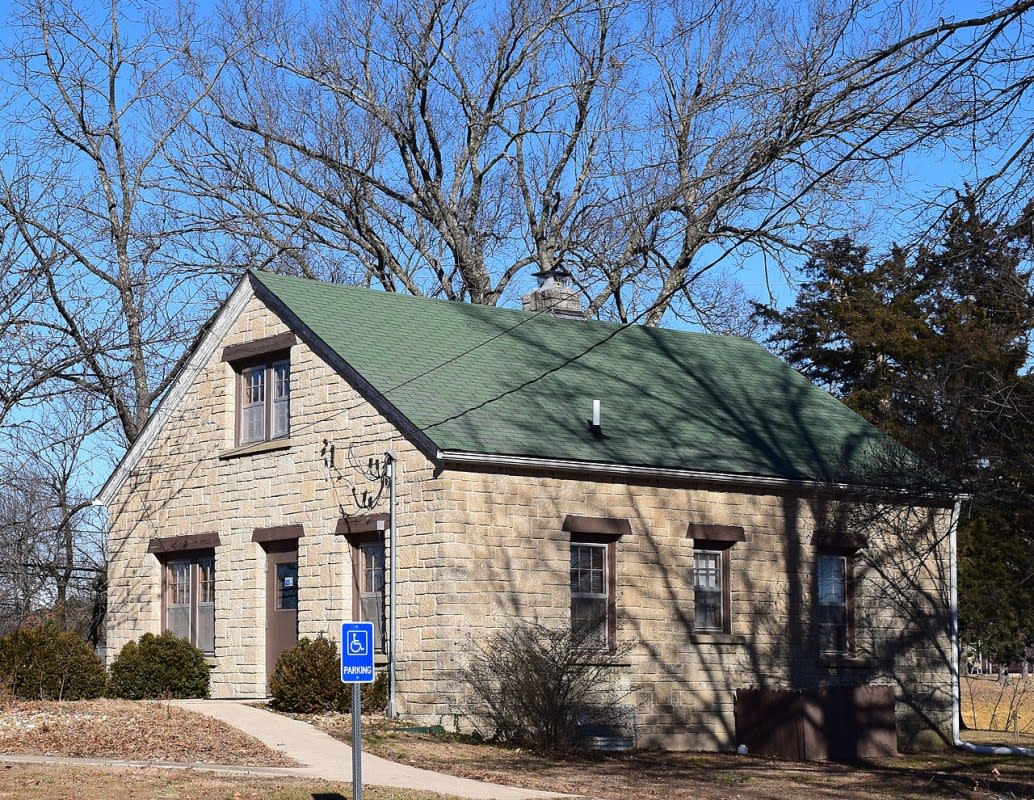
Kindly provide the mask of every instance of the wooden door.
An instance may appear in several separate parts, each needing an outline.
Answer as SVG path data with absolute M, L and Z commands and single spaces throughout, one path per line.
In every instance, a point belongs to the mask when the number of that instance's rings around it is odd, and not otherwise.
M 266 646 L 266 667 L 267 681 L 272 677 L 277 660 L 282 652 L 295 646 L 298 640 L 298 559 L 297 540 L 278 544 L 267 551 L 267 572 L 266 593 L 267 601 Z

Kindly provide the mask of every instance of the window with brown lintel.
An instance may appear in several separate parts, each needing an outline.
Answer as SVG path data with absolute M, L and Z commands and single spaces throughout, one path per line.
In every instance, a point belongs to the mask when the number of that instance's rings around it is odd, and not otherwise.
M 712 632 L 731 633 L 731 550 L 736 543 L 745 541 L 744 529 L 739 526 L 700 524 L 693 523 L 688 526 L 687 537 L 694 539 L 693 570 L 694 607 L 693 628 L 695 632 Z
M 222 360 L 231 364 L 235 373 L 235 436 L 238 447 L 287 438 L 290 434 L 290 410 L 291 376 L 290 347 L 297 341 L 293 333 L 286 333 L 224 348 Z
M 816 549 L 815 574 L 815 630 L 820 656 L 852 656 L 855 650 L 855 565 L 858 551 L 867 546 L 865 537 L 856 533 L 819 530 L 812 541 Z
M 386 619 L 385 589 L 386 559 L 385 532 L 391 519 L 387 513 L 341 518 L 336 527 L 336 534 L 345 536 L 351 546 L 352 576 L 352 620 L 373 622 L 376 652 L 386 653 L 388 649 L 385 633 Z
M 579 638 L 584 637 L 586 642 L 601 649 L 615 650 L 616 646 L 617 618 L 616 591 L 617 543 L 621 536 L 630 532 L 630 525 L 626 519 L 589 517 L 567 515 L 562 529 L 570 533 L 570 615 L 572 630 Z
M 207 655 L 215 654 L 215 549 L 221 541 L 215 532 L 151 538 L 147 550 L 158 558 L 162 568 L 161 607 L 161 621 L 162 629 L 190 642 Z

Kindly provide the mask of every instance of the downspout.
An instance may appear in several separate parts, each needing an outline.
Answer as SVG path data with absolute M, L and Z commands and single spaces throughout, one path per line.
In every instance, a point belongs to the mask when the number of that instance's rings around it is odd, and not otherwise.
M 390 566 L 389 575 L 389 661 L 387 717 L 393 719 L 397 716 L 396 705 L 396 664 L 397 642 L 397 526 L 396 522 L 397 508 L 396 478 L 397 474 L 397 457 L 394 451 L 388 451 L 385 456 L 389 480 L 389 503 L 390 515 L 389 538 Z
M 959 637 L 958 612 L 958 582 L 957 578 L 958 556 L 957 533 L 960 514 L 961 500 L 957 499 L 952 510 L 949 531 L 949 574 L 950 589 L 949 593 L 950 613 L 950 660 L 952 711 L 952 742 L 954 746 L 971 753 L 987 755 L 1034 757 L 1034 750 L 1022 747 L 978 745 L 963 741 L 960 736 L 961 701 L 960 690 Z

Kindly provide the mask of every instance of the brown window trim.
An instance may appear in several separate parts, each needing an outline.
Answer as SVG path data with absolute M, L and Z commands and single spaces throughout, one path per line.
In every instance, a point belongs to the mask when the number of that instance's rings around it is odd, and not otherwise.
M 222 460 L 227 460 L 245 456 L 268 452 L 287 450 L 292 447 L 292 440 L 288 437 L 283 437 L 275 439 L 268 440 L 249 444 L 229 450 L 220 453 L 218 457 Z
M 297 344 L 297 339 L 293 331 L 281 334 L 262 338 L 243 343 L 227 346 L 223 348 L 221 360 L 237 367 L 243 365 L 240 363 L 250 360 L 264 360 L 281 353 L 287 355 L 291 347 Z
M 694 550 L 717 551 L 720 555 L 720 563 L 722 587 L 722 603 L 721 614 L 722 624 L 720 628 L 694 628 L 694 633 L 705 634 L 732 634 L 731 575 L 731 551 L 734 545 L 747 540 L 744 528 L 740 526 L 694 523 L 687 525 L 687 537 L 694 540 Z
M 710 524 L 690 523 L 687 527 L 687 538 L 715 543 L 725 543 L 729 544 L 746 541 L 745 529 L 740 526 Z
M 385 531 L 390 523 L 390 514 L 386 513 L 350 517 L 341 517 L 336 524 L 335 535 L 350 536 Z
M 266 543 L 283 541 L 288 540 L 296 540 L 304 536 L 304 527 L 300 524 L 268 527 L 255 528 L 253 532 L 252 542 L 261 543 Z
M 608 609 L 607 638 L 607 651 L 613 653 L 617 651 L 617 559 L 616 549 L 618 540 L 624 535 L 631 533 L 631 527 L 627 519 L 619 518 L 589 517 L 566 515 L 561 529 L 570 533 L 570 544 L 590 544 L 605 545 L 606 549 Z
M 868 544 L 867 537 L 859 532 L 850 532 L 839 530 L 820 529 L 815 531 L 812 540 L 812 544 L 818 551 L 833 554 L 844 554 L 854 556 L 860 550 L 867 548 Z
M 187 553 L 196 550 L 213 550 L 220 545 L 220 539 L 218 533 L 212 532 L 174 536 L 150 538 L 147 550 L 149 554 L 159 555 Z
M 190 617 L 190 642 L 201 650 L 206 657 L 214 657 L 217 648 L 214 640 L 212 650 L 204 650 L 198 640 L 197 627 L 200 585 L 200 569 L 199 562 L 210 558 L 214 564 L 216 557 L 215 546 L 205 546 L 203 544 L 185 549 L 169 549 L 152 551 L 158 558 L 161 568 L 160 609 L 160 628 L 163 633 L 169 630 L 168 617 L 169 569 L 173 563 L 188 562 L 191 600 Z M 217 546 L 219 537 L 215 534 L 197 534 L 170 538 L 182 540 L 191 539 L 197 542 L 203 542 L 208 537 L 214 537 Z M 159 540 L 151 539 L 152 543 Z
M 582 535 L 609 536 L 618 537 L 631 533 L 631 527 L 629 521 L 623 518 L 599 517 L 591 517 L 572 515 L 566 515 L 561 530 L 575 534 Z
M 815 544 L 815 553 L 812 597 L 814 605 L 813 619 L 818 620 L 819 597 L 818 576 L 818 559 L 821 555 L 840 556 L 845 558 L 846 647 L 844 651 L 824 651 L 820 649 L 818 655 L 819 664 L 823 666 L 844 661 L 850 662 L 856 660 L 856 584 L 855 569 L 858 552 L 862 547 L 842 541 L 837 544 Z M 817 620 L 814 629 L 817 633 Z

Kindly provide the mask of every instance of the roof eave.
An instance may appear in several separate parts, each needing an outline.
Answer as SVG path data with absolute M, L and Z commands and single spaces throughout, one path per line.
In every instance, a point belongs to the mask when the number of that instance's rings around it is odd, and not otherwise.
M 962 495 L 948 495 L 937 493 L 917 493 L 885 486 L 875 486 L 858 483 L 787 478 L 774 476 L 736 474 L 674 468 L 645 466 L 499 454 L 478 453 L 463 451 L 439 451 L 437 458 L 445 469 L 452 467 L 477 467 L 561 472 L 597 478 L 649 479 L 719 486 L 728 488 L 865 493 L 876 492 L 890 497 L 907 495 L 913 499 L 922 499 L 934 505 L 950 505 L 958 499 L 968 499 Z
M 230 329 L 254 295 L 251 283 L 245 275 L 237 285 L 217 313 L 208 332 L 198 344 L 184 364 L 153 412 L 148 418 L 138 437 L 129 448 L 97 494 L 93 504 L 109 507 L 128 476 L 157 437 L 166 422 L 190 388 L 205 365 L 218 349 Z
M 271 289 L 263 283 L 261 277 L 249 272 L 250 279 L 256 296 L 269 308 L 318 355 L 335 370 L 401 433 L 408 440 L 431 461 L 436 462 L 439 446 L 408 417 L 392 403 L 339 353 L 321 338 Z

